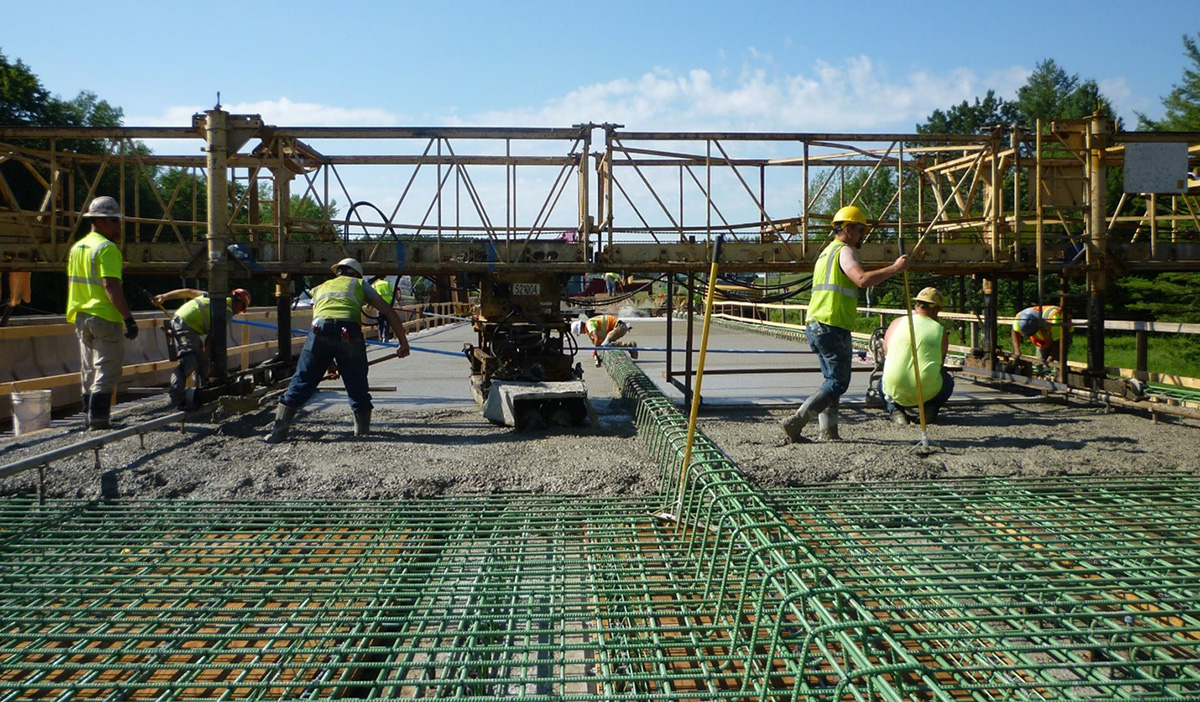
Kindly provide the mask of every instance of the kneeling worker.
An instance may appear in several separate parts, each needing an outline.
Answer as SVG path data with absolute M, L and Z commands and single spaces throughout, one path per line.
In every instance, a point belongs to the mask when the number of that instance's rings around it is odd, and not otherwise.
M 1065 342 L 1068 353 L 1071 343 L 1071 321 L 1069 317 L 1064 318 L 1060 307 L 1053 305 L 1027 307 L 1018 314 L 1013 324 L 1012 335 L 1013 353 L 1017 361 L 1021 360 L 1021 342 L 1028 338 L 1036 348 L 1037 357 L 1041 363 L 1053 363 L 1059 359 L 1060 343 Z M 1067 333 L 1063 340 L 1064 329 Z
M 571 326 L 572 333 L 576 335 L 585 334 L 592 342 L 592 346 L 611 346 L 629 349 L 630 357 L 637 360 L 636 342 L 626 342 L 620 341 L 633 327 L 629 324 L 612 315 L 597 315 L 586 320 L 580 319 L 573 322 Z M 601 361 L 597 351 L 593 350 L 592 354 L 596 367 L 600 367 Z
M 914 370 L 912 339 L 915 335 L 921 390 L 920 396 L 924 397 L 924 411 L 927 421 L 933 421 L 952 393 L 954 385 L 953 377 L 943 368 L 949 343 L 949 332 L 937 321 L 942 305 L 942 297 L 937 289 L 927 286 L 914 299 L 911 336 L 908 316 L 900 317 L 892 321 L 885 333 L 883 344 L 885 357 L 882 377 L 879 386 L 880 394 L 891 417 L 898 424 L 909 424 L 909 419 L 904 408 L 915 408 L 920 403 Z
M 210 363 L 206 350 L 206 339 L 211 330 L 211 302 L 203 290 L 183 288 L 151 297 L 153 303 L 161 309 L 164 302 L 177 299 L 188 300 L 177 309 L 170 323 L 171 332 L 174 337 L 179 360 L 179 364 L 173 374 L 169 385 L 169 397 L 173 406 L 182 409 L 186 403 L 186 382 L 189 377 L 194 377 L 196 388 L 202 387 L 209 377 Z M 233 316 L 247 310 L 251 301 L 249 292 L 241 288 L 232 290 L 226 303 L 229 314 L 225 319 L 231 324 Z M 230 338 L 227 327 L 226 338 Z
M 299 358 L 297 368 L 288 389 L 278 404 L 272 432 L 265 440 L 269 443 L 278 443 L 284 440 L 297 413 L 316 391 L 332 362 L 336 362 L 354 414 L 354 436 L 363 436 L 369 432 L 372 405 L 368 388 L 366 346 L 360 323 L 362 305 L 371 304 L 390 322 L 397 339 L 396 357 L 407 357 L 410 351 L 403 325 L 395 311 L 376 291 L 362 281 L 363 269 L 357 260 L 346 258 L 331 266 L 336 277 L 313 289 L 313 325 Z

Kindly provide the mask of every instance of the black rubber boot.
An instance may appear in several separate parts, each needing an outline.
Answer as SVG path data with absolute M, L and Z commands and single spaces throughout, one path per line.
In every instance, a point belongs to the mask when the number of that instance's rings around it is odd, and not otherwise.
M 365 436 L 370 433 L 371 409 L 362 411 L 354 412 L 354 436 L 358 437 Z
M 92 394 L 88 392 L 82 392 L 82 412 L 84 420 L 85 428 L 86 429 L 90 428 L 90 403 Z
M 840 441 L 841 439 L 839 432 L 839 411 L 840 397 L 839 400 L 835 401 L 828 407 L 819 413 L 818 418 L 820 431 L 819 432 L 820 438 L 824 441 Z
M 111 394 L 107 392 L 93 394 L 90 398 L 88 416 L 89 417 L 88 426 L 88 430 L 105 430 L 110 429 Z
M 802 435 L 802 431 L 806 425 L 834 402 L 835 398 L 823 392 L 819 391 L 808 397 L 806 401 L 794 415 L 786 420 L 782 424 L 790 442 L 795 443 L 808 442 Z
M 271 434 L 265 438 L 266 443 L 273 444 L 282 442 L 286 439 L 292 422 L 299 410 L 282 405 L 277 405 L 277 409 Z

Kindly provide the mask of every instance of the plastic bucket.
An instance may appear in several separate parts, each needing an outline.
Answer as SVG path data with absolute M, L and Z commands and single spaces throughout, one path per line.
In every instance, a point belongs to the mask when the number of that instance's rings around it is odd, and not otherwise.
M 31 390 L 12 394 L 13 415 L 14 419 L 13 428 L 16 436 L 48 428 L 50 424 L 52 407 L 50 390 Z

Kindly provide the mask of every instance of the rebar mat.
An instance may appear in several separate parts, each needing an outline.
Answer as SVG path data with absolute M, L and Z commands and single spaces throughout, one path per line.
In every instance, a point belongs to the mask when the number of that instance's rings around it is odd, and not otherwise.
M 767 495 L 797 536 L 787 547 L 742 548 L 710 528 L 657 522 L 647 514 L 660 506 L 647 501 L 506 495 L 411 502 L 352 503 L 124 501 L 110 503 L 5 501 L 0 507 L 0 699 L 246 699 L 389 698 L 577 700 L 626 699 L 1057 699 L 1074 697 L 1196 699 L 1200 694 L 1200 483 L 1190 477 L 1046 479 L 812 486 Z M 795 554 L 790 565 L 767 571 L 754 564 L 763 550 Z M 785 571 L 808 583 L 789 592 L 778 586 Z

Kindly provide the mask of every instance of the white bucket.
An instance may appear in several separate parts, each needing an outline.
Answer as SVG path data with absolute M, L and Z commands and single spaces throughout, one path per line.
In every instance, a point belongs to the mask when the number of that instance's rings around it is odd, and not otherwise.
M 50 424 L 52 403 L 50 390 L 33 390 L 14 393 L 12 395 L 13 416 L 14 420 L 13 424 L 14 432 L 16 436 L 48 428 Z

